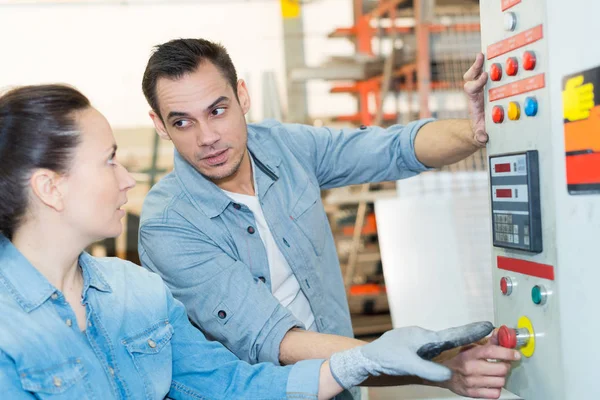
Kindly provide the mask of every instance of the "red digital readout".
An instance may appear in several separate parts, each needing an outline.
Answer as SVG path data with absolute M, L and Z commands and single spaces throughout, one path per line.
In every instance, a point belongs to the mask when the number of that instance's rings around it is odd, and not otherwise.
M 497 173 L 502 173 L 511 172 L 511 164 L 509 163 L 504 163 L 502 164 L 496 164 L 494 167 L 494 171 Z
M 512 189 L 496 189 L 496 197 L 499 198 L 512 198 Z

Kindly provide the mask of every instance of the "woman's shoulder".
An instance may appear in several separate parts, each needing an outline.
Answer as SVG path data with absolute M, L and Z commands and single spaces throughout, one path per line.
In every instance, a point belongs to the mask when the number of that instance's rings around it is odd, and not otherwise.
M 110 286 L 120 286 L 125 283 L 129 288 L 136 287 L 153 288 L 151 287 L 163 288 L 164 284 L 160 276 L 141 267 L 133 262 L 116 257 L 95 257 L 88 254 L 84 253 L 80 259 L 81 265 L 87 267 L 91 278 L 95 278 L 100 282 L 104 281 Z

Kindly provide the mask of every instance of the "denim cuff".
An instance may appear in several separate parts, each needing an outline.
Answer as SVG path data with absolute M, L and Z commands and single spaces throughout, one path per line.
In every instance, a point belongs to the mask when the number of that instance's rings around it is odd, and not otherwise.
M 432 118 L 428 118 L 411 122 L 404 126 L 400 133 L 401 137 L 401 147 L 402 159 L 409 170 L 416 172 L 421 172 L 433 170 L 435 168 L 428 167 L 421 163 L 416 157 L 414 145 L 415 138 L 419 130 L 426 124 L 436 120 Z
M 313 400 L 318 398 L 318 393 L 320 377 L 320 369 L 325 360 L 321 359 L 312 359 L 300 361 L 293 365 L 288 378 L 286 393 L 288 399 L 308 399 Z
M 280 366 L 280 347 L 284 337 L 290 329 L 297 328 L 304 328 L 304 325 L 293 316 L 287 309 L 280 305 L 277 305 L 275 312 L 269 319 L 269 321 L 277 321 L 266 336 L 258 353 L 258 362 L 269 362 Z M 277 314 L 279 314 L 279 321 L 278 318 Z

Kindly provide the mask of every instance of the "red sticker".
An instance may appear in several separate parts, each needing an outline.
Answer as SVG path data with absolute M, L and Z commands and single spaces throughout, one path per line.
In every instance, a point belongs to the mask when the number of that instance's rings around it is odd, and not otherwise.
M 520 1 L 522 0 L 502 0 L 502 11 L 506 11 L 507 9 L 511 8 L 516 5 L 522 2 Z
M 543 25 L 539 25 L 512 37 L 488 46 L 487 51 L 487 58 L 490 60 L 501 55 L 535 42 L 543 38 Z
M 510 271 L 544 279 L 554 280 L 554 266 L 543 264 L 522 260 L 499 256 L 497 258 L 497 267 L 500 269 Z
M 502 86 L 495 88 L 489 90 L 489 101 L 491 102 L 513 96 L 537 90 L 545 87 L 545 74 L 540 74 L 535 76 L 518 81 Z

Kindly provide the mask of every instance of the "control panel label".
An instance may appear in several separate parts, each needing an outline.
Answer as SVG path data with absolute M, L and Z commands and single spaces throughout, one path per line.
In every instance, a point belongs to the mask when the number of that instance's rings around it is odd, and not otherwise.
M 553 266 L 524 260 L 498 256 L 497 259 L 497 267 L 500 269 L 519 273 L 530 276 L 551 280 L 555 280 L 554 268 Z
M 514 36 L 494 44 L 488 46 L 487 51 L 487 59 L 489 60 L 514 50 L 525 46 L 535 42 L 543 38 L 543 25 L 539 25 Z
M 533 91 L 541 89 L 545 87 L 545 74 L 540 74 L 535 76 L 521 80 L 489 90 L 489 101 L 491 102 Z
M 521 3 L 522 0 L 502 0 L 502 11 L 505 11 L 520 3 Z
M 562 81 L 563 99 L 565 148 L 567 185 L 568 192 L 572 195 L 589 194 L 600 194 L 600 105 L 595 105 L 600 97 L 600 67 L 588 70 L 567 76 Z

